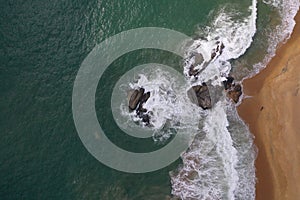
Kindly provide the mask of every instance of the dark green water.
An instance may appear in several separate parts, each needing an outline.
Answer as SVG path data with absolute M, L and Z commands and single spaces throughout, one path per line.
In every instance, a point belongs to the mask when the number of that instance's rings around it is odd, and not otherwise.
M 135 175 L 118 172 L 103 165 L 91 156 L 86 150 L 80 141 L 74 126 L 71 108 L 71 98 L 74 79 L 82 61 L 96 44 L 117 33 L 129 29 L 146 26 L 164 27 L 180 31 L 190 35 L 194 32 L 197 24 L 205 22 L 207 13 L 218 5 L 218 0 L 185 2 L 172 0 L 166 1 L 113 1 L 109 0 L 103 1 L 40 1 L 35 0 L 27 1 L 15 0 L 17 1 L 2 1 L 0 11 L 0 107 L 1 113 L 0 126 L 1 130 L 0 151 L 1 164 L 0 169 L 0 199 L 151 199 L 162 199 L 169 195 L 171 190 L 168 172 L 177 167 L 176 163 L 169 167 L 153 173 Z M 168 60 L 158 53 L 149 52 L 145 54 L 139 53 L 140 58 L 132 62 L 133 56 L 125 58 L 129 64 L 134 64 L 147 61 L 150 54 L 157 56 L 152 59 Z M 137 144 L 137 150 L 141 147 Z
M 231 0 L 191 0 L 187 2 L 179 0 L 151 1 L 128 0 L 124 1 L 116 0 L 83 1 L 73 0 L 50 1 L 36 0 L 23 1 L 19 0 L 1 1 L 0 14 L 0 116 L 0 199 L 98 199 L 105 200 L 122 199 L 138 200 L 165 199 L 171 192 L 169 172 L 177 168 L 180 160 L 165 168 L 155 172 L 144 174 L 129 174 L 116 171 L 105 166 L 92 157 L 82 144 L 76 132 L 72 116 L 72 92 L 74 80 L 81 63 L 96 44 L 117 33 L 130 29 L 149 26 L 173 29 L 184 33 L 193 37 L 199 25 L 204 26 L 210 23 L 209 13 L 219 8 L 226 3 L 249 5 L 249 1 Z M 170 54 L 152 50 L 131 52 L 115 61 L 107 72 L 103 82 L 110 80 L 112 84 L 105 85 L 105 94 L 97 96 L 96 106 L 98 113 L 98 118 L 107 130 L 117 126 L 111 120 L 109 93 L 120 76 L 131 68 L 139 64 L 151 62 L 157 62 L 170 65 L 179 70 L 180 66 L 180 59 Z M 133 151 L 142 152 L 159 148 L 159 145 L 146 141 L 147 145 L 143 142 L 116 133 L 109 136 L 111 140 L 118 145 Z M 261 40 L 254 40 L 254 46 L 248 51 L 251 57 L 262 60 L 253 53 L 262 45 Z M 271 20 L 259 17 L 258 25 L 261 29 Z M 266 6 L 261 5 L 260 12 L 266 13 L 272 12 Z M 242 62 L 250 67 L 249 59 L 245 58 Z

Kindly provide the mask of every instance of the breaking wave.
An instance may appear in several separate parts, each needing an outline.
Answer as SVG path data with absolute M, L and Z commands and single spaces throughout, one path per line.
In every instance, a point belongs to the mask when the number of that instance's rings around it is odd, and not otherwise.
M 277 47 L 282 43 L 286 42 L 289 39 L 294 28 L 296 23 L 294 19 L 299 9 L 300 4 L 300 0 L 263 0 L 263 4 L 264 3 L 275 8 L 279 13 L 281 19 L 281 23 L 276 26 L 268 36 L 268 48 L 267 52 L 268 52 L 263 61 L 255 64 L 254 67 L 254 72 L 249 75 L 250 77 L 256 74 L 267 65 L 267 64 L 275 55 Z
M 256 31 L 256 23 L 257 13 L 256 0 L 253 0 L 251 6 L 249 7 L 250 15 L 251 16 L 240 19 L 240 14 L 238 11 L 234 12 L 224 12 L 224 9 L 221 9 L 210 27 L 206 27 L 202 34 L 206 34 L 195 40 L 187 52 L 184 67 L 184 74 L 193 82 L 199 83 L 211 81 L 213 85 L 220 85 L 228 75 L 231 69 L 230 59 L 235 59 L 244 54 L 251 44 Z
M 225 99 L 221 99 L 208 114 L 201 131 L 195 139 L 189 150 L 182 155 L 183 165 L 176 171 L 170 173 L 172 185 L 172 194 L 182 199 L 243 199 L 255 199 L 255 168 L 254 163 L 257 153 L 256 147 L 253 143 L 253 137 L 244 123 L 237 114 L 235 106 L 231 104 Z M 231 71 L 230 59 L 236 59 L 243 55 L 250 46 L 256 31 L 256 22 L 257 14 L 256 1 L 252 1 L 252 5 L 248 8 L 251 10 L 251 15 L 243 20 L 233 20 L 234 14 L 226 12 L 222 9 L 211 26 L 205 29 L 206 36 L 196 40 L 188 50 L 184 64 L 184 73 L 191 83 L 195 85 L 204 82 L 210 82 L 214 85 L 220 85 L 224 79 Z M 262 2 L 277 9 L 281 18 L 281 22 L 268 37 L 268 51 L 263 61 L 254 65 L 254 69 L 250 75 L 253 75 L 266 66 L 266 65 L 275 54 L 276 49 L 281 42 L 285 42 L 290 36 L 295 25 L 294 17 L 298 11 L 300 2 L 297 0 L 289 0 L 287 1 L 277 0 Z M 220 51 L 222 43 L 224 48 Z
M 255 199 L 255 170 L 254 163 L 256 156 L 255 146 L 253 144 L 253 139 L 251 134 L 245 125 L 233 111 L 235 108 L 226 98 L 224 94 L 209 112 L 202 125 L 202 128 L 188 151 L 182 154 L 183 165 L 176 171 L 170 173 L 172 185 L 172 195 L 183 199 Z M 256 32 L 257 4 L 256 0 L 253 0 L 249 7 L 250 15 L 241 19 L 238 12 L 226 12 L 222 8 L 210 27 L 206 28 L 206 36 L 196 39 L 187 52 L 184 67 L 184 74 L 193 85 L 209 82 L 215 86 L 220 86 L 229 74 L 232 66 L 229 60 L 236 59 L 243 55 L 250 46 Z
M 183 131 L 191 137 L 196 134 L 199 122 L 206 114 L 202 109 L 191 102 L 188 97 L 187 90 L 189 87 L 182 74 L 171 68 L 160 64 L 147 64 L 136 67 L 132 70 L 127 72 L 118 82 L 115 87 L 117 90 L 113 94 L 115 105 L 112 105 L 114 117 L 120 128 L 124 130 L 132 130 L 138 124 L 146 129 L 153 132 L 153 140 L 160 142 L 164 142 L 179 131 Z M 150 120 L 149 124 L 147 127 L 138 115 L 136 110 L 132 111 L 128 111 L 128 103 L 125 97 L 128 95 L 128 91 L 137 90 L 136 89 L 145 88 L 145 93 L 150 92 L 150 98 L 143 104 L 143 108 L 147 110 L 145 114 L 149 116 Z
M 215 199 L 230 199 L 251 200 L 255 199 L 255 162 L 257 151 L 253 141 L 253 137 L 244 123 L 239 117 L 236 111 L 236 107 L 227 98 L 224 90 L 212 89 L 214 106 L 209 110 L 203 110 L 190 102 L 187 92 L 192 86 L 207 83 L 210 87 L 219 88 L 232 70 L 231 60 L 240 58 L 251 45 L 256 32 L 257 10 L 257 0 L 253 0 L 248 7 L 248 15 L 241 14 L 236 10 L 229 11 L 225 8 L 219 9 L 209 27 L 202 28 L 201 33 L 187 49 L 183 66 L 184 81 L 180 79 L 176 72 L 157 65 L 147 71 L 138 70 L 129 76 L 136 79 L 124 79 L 118 82 L 121 94 L 127 95 L 128 90 L 135 90 L 143 87 L 146 92 L 150 92 L 151 96 L 144 106 L 150 116 L 151 129 L 155 131 L 152 138 L 156 141 L 165 141 L 178 131 L 185 131 L 186 134 L 195 136 L 188 150 L 181 155 L 182 165 L 170 173 L 172 188 L 172 195 L 184 200 Z M 263 0 L 264 4 L 277 8 L 281 16 L 282 23 L 276 27 L 270 36 L 268 52 L 263 61 L 254 65 L 252 75 L 264 67 L 274 55 L 276 47 L 290 36 L 295 24 L 293 19 L 299 8 L 299 0 L 287 0 L 283 4 L 283 0 Z M 120 105 L 121 114 L 117 116 L 126 127 L 131 121 L 142 124 L 136 113 L 128 111 L 128 105 L 125 100 Z

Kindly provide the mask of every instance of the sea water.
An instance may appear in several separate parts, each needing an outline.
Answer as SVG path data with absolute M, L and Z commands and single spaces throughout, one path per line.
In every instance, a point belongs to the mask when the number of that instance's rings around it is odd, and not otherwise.
M 255 199 L 255 187 L 256 179 L 254 162 L 258 151 L 253 143 L 253 138 L 247 127 L 237 115 L 236 108 L 223 91 L 218 91 L 222 97 L 216 100 L 211 110 L 203 111 L 193 108 L 188 100 L 176 102 L 182 96 L 186 95 L 186 91 L 182 94 L 177 93 L 173 102 L 163 100 L 171 98 L 171 93 L 156 93 L 156 89 L 147 87 L 154 86 L 161 88 L 171 85 L 174 81 L 170 76 L 158 71 L 152 80 L 147 79 L 147 75 L 142 72 L 135 84 L 129 83 L 132 89 L 144 88 L 151 93 L 150 99 L 144 106 L 148 112 L 155 113 L 150 120 L 154 129 L 161 129 L 167 120 L 174 120 L 185 121 L 175 117 L 179 115 L 191 122 L 191 116 L 195 116 L 198 123 L 189 123 L 190 127 L 194 125 L 195 129 L 190 129 L 184 134 L 192 134 L 196 135 L 189 149 L 181 155 L 182 163 L 177 169 L 170 172 L 173 196 L 183 199 Z M 295 2 L 294 7 L 278 1 L 264 1 L 263 3 L 274 8 L 283 21 L 276 26 L 276 32 L 265 33 L 264 37 L 268 38 L 266 43 L 268 47 L 263 59 L 249 67 L 246 73 L 232 70 L 235 66 L 233 60 L 238 60 L 251 47 L 257 31 L 258 4 L 257 0 L 248 1 L 248 9 L 244 9 L 244 5 L 235 4 L 231 8 L 227 3 L 210 12 L 210 23 L 200 28 L 192 44 L 186 48 L 186 53 L 183 64 L 183 73 L 188 84 L 185 85 L 187 91 L 191 86 L 209 82 L 213 86 L 222 86 L 222 82 L 229 76 L 246 78 L 256 73 L 265 66 L 268 61 L 274 54 L 277 45 L 289 36 L 294 25 L 292 18 L 295 14 L 299 6 L 299 2 Z M 213 57 L 211 53 L 220 48 L 221 43 L 224 49 Z M 197 75 L 189 74 L 191 67 L 200 71 Z M 163 139 L 169 139 L 169 133 L 165 133 Z M 201 62 L 197 63 L 197 55 L 201 57 Z M 185 122 L 180 125 L 186 126 Z M 191 109 L 186 109 L 187 105 Z M 128 116 L 131 114 L 125 112 Z
M 235 105 L 227 98 L 222 85 L 224 78 L 230 74 L 239 82 L 259 72 L 275 54 L 276 47 L 289 37 L 295 24 L 293 18 L 299 8 L 299 0 L 200 0 L 183 1 L 175 0 L 161 1 L 139 0 L 121 1 L 117 0 L 69 1 L 4 1 L 0 9 L 1 30 L 0 45 L 1 68 L 0 79 L 1 132 L 0 151 L 1 164 L 0 199 L 99 199 L 103 200 L 118 199 L 154 200 L 167 199 L 172 196 L 182 199 L 255 199 L 255 168 L 254 163 L 257 153 L 252 134 L 237 114 Z M 177 131 L 160 131 L 166 122 L 177 129 L 193 135 L 194 139 L 186 152 L 182 152 L 180 160 L 159 171 L 143 174 L 129 174 L 116 171 L 105 166 L 92 157 L 83 146 L 77 134 L 72 117 L 71 100 L 73 83 L 81 63 L 96 44 L 117 33 L 130 29 L 149 26 L 167 28 L 182 32 L 194 39 L 192 44 L 185 46 L 185 58 L 181 59 L 169 53 L 153 50 L 141 50 L 124 55 L 113 63 L 100 81 L 96 95 L 96 109 L 99 122 L 112 142 L 125 149 L 135 152 L 147 152 L 162 148 L 174 135 Z M 134 89 L 142 86 L 153 93 L 146 106 L 153 114 L 153 127 L 156 131 L 151 139 L 137 139 L 124 134 L 115 122 L 110 106 L 111 94 L 115 85 L 124 74 L 136 66 L 148 62 L 165 64 L 170 66 L 185 77 L 184 83 L 168 87 L 177 80 L 172 80 L 174 73 L 163 68 L 137 74 L 136 78 L 122 83 L 128 88 Z M 209 110 L 203 110 L 188 101 L 186 94 L 188 88 L 206 81 L 211 89 L 213 107 Z M 198 63 L 196 67 L 201 71 L 197 79 L 189 76 L 188 70 L 196 61 L 195 54 L 202 54 L 204 61 L 209 61 L 217 42 L 221 42 L 225 45 L 224 52 L 206 65 Z M 131 114 L 120 105 L 120 117 L 136 120 Z

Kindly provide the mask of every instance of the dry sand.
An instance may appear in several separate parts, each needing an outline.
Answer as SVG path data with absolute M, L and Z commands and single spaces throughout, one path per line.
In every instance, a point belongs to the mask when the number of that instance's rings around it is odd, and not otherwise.
M 249 98 L 245 98 L 242 103 L 238 108 L 239 114 L 249 126 L 250 130 L 255 136 L 255 143 L 258 148 L 258 157 L 256 161 L 256 172 L 257 176 L 256 195 L 256 200 L 296 200 L 300 199 L 300 15 L 299 11 L 295 19 L 297 24 L 291 37 L 286 44 L 282 45 L 277 51 L 276 55 L 264 70 L 254 77 L 243 82 L 245 95 L 252 96 Z

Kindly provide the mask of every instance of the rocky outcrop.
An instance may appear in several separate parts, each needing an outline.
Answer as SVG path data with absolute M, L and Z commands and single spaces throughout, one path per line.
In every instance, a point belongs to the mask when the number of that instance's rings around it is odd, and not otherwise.
M 230 76 L 226 78 L 228 80 L 223 81 L 224 87 L 227 92 L 227 96 L 232 100 L 234 101 L 232 102 L 238 103 L 239 101 L 239 99 L 242 94 L 242 88 L 240 84 L 235 84 L 234 79 L 234 78 Z
M 150 97 L 150 92 L 146 92 L 148 93 L 143 94 L 142 99 L 141 97 L 140 104 L 141 104 L 145 103 Z
M 135 110 L 140 102 L 141 99 L 143 95 L 145 90 L 143 89 L 145 88 L 141 88 L 138 90 L 134 90 L 131 95 L 129 101 L 129 108 L 131 111 Z
M 204 59 L 202 54 L 201 53 L 197 53 L 194 55 L 195 63 L 193 64 L 198 65 L 204 62 Z
M 210 109 L 212 106 L 211 99 L 208 87 L 205 82 L 201 85 L 193 86 L 192 88 L 188 90 L 188 96 L 193 103 L 204 109 Z
M 211 56 L 211 60 L 213 60 L 217 55 L 217 53 L 216 52 L 212 52 Z
M 219 41 L 217 41 L 216 45 L 217 43 L 217 46 L 215 50 L 214 48 L 211 54 L 211 60 L 212 60 L 217 57 L 221 55 L 223 52 L 223 50 L 225 47 L 223 43 Z
M 225 90 L 227 90 L 233 87 L 231 86 L 234 86 L 234 78 L 229 76 L 229 78 L 228 76 L 226 81 L 223 81 L 224 86 Z
M 197 78 L 197 75 L 204 71 L 209 64 L 209 62 L 204 62 L 201 69 L 196 69 L 194 65 L 191 65 L 190 69 L 189 67 L 189 76 L 193 76 Z
M 228 97 L 234 101 L 236 103 L 240 102 L 239 101 L 239 99 L 242 94 L 242 89 L 241 85 L 237 84 L 238 85 L 235 85 L 233 89 L 228 92 Z
M 139 89 L 137 89 L 132 92 L 131 92 L 129 100 L 129 109 L 131 112 L 136 111 L 136 114 L 141 120 L 143 122 L 147 125 L 151 124 L 150 123 L 150 117 L 147 113 L 147 108 L 146 110 L 143 106 L 147 101 L 150 97 L 150 92 L 144 93 L 145 91 L 144 87 Z
M 189 69 L 189 76 L 197 76 L 201 71 L 199 69 L 195 69 L 195 66 L 202 64 L 204 61 L 203 55 L 200 53 L 196 53 L 191 57 L 194 57 L 194 64 L 191 65 Z
M 194 63 L 190 65 L 188 73 L 189 76 L 193 76 L 196 78 L 200 73 L 206 69 L 206 68 L 211 62 L 222 54 L 225 47 L 223 43 L 219 41 L 217 41 L 216 44 L 216 48 L 215 48 L 212 50 L 210 60 L 206 61 L 204 59 L 203 55 L 200 53 L 193 53 L 191 57 L 188 59 L 194 58 Z M 201 66 L 201 68 L 198 67 Z
M 150 117 L 147 113 L 147 109 L 143 108 L 143 104 L 147 102 L 146 101 L 150 98 L 150 92 L 146 92 L 148 93 L 144 93 L 140 100 L 138 108 L 136 113 L 145 124 L 148 125 L 150 124 Z
M 195 76 L 199 74 L 199 70 L 195 69 L 195 66 L 193 65 L 192 64 L 190 68 L 189 69 L 189 73 L 188 71 L 189 75 L 190 76 Z
M 223 52 L 223 50 L 225 47 L 223 43 L 221 43 L 220 50 L 220 54 L 224 53 Z

